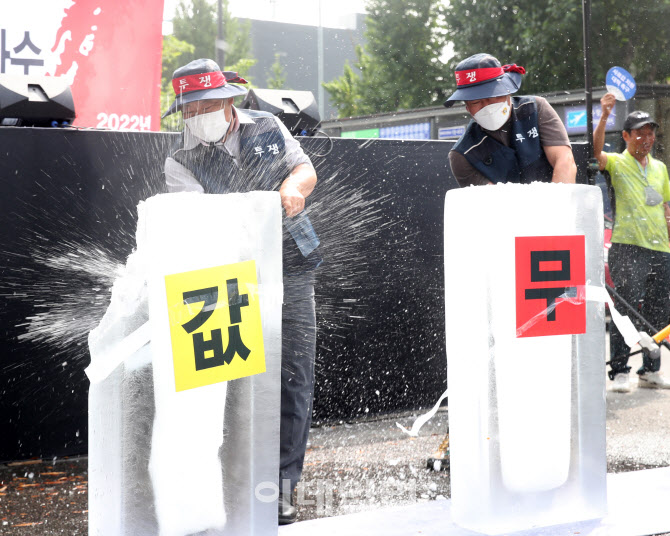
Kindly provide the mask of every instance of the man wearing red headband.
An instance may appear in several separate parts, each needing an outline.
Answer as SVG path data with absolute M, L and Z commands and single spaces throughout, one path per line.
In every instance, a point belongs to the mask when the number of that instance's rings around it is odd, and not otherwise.
M 309 158 L 279 119 L 268 112 L 239 110 L 233 106 L 233 98 L 248 93 L 240 84 L 247 83 L 235 73 L 222 71 L 212 59 L 197 59 L 175 71 L 172 80 L 176 98 L 163 117 L 181 110 L 185 125 L 182 138 L 165 162 L 166 183 L 170 192 L 190 191 L 217 194 L 278 189 L 286 215 L 285 226 L 290 227 L 289 218 L 299 218 L 311 229 L 308 217 L 304 212 L 306 198 L 311 194 L 317 181 L 316 173 Z M 314 366 L 316 339 L 316 323 L 314 293 L 314 270 L 321 262 L 316 234 L 306 243 L 284 233 L 283 261 L 284 277 L 284 301 L 282 313 L 282 346 L 279 496 L 279 524 L 287 524 L 296 521 L 296 510 L 292 502 L 293 492 L 301 476 L 311 419 L 314 384 Z
M 450 164 L 453 173 L 461 185 L 503 183 L 507 182 L 526 183 L 537 181 L 575 183 L 576 167 L 567 133 L 558 115 L 544 98 L 535 96 L 511 97 L 519 90 L 525 69 L 516 65 L 501 65 L 496 58 L 488 54 L 481 53 L 472 56 L 458 64 L 455 72 L 457 89 L 444 104 L 449 107 L 459 100 L 463 101 L 472 118 L 465 132 L 449 153 Z

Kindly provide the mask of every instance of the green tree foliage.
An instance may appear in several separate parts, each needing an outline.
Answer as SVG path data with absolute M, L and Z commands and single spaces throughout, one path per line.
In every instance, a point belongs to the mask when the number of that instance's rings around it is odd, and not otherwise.
M 286 79 L 286 74 L 283 68 L 283 66 L 280 60 L 281 54 L 275 52 L 275 60 L 271 67 L 271 77 L 268 78 L 267 83 L 267 87 L 270 89 L 290 89 L 285 87 Z
M 670 27 L 667 22 L 670 18 L 670 0 L 638 0 L 634 2 L 626 2 L 609 0 L 603 4 L 599 2 L 592 8 L 592 58 L 598 69 L 598 78 L 594 80 L 594 85 L 603 85 L 606 72 L 611 66 L 618 65 L 627 69 L 635 76 L 638 83 L 666 82 L 670 74 Z
M 350 66 L 346 66 L 343 76 L 323 85 L 341 116 L 386 112 L 434 105 L 444 99 L 444 66 L 439 58 L 446 43 L 446 36 L 443 28 L 445 8 L 442 0 L 369 0 L 366 4 L 366 45 L 357 48 L 357 61 L 355 65 L 360 74 L 356 73 Z
M 251 20 L 243 21 L 232 17 L 228 9 L 228 0 L 223 0 L 223 28 L 224 40 L 227 45 L 224 58 L 226 66 L 232 66 L 243 60 L 252 58 L 251 27 Z M 228 69 L 232 71 L 237 69 Z
M 194 48 L 193 53 L 181 55 L 182 65 L 198 58 L 216 58 L 215 44 L 217 36 L 216 5 L 207 0 L 181 0 L 177 7 L 176 13 L 173 19 L 173 34 L 178 39 L 192 44 Z
M 168 109 L 174 98 L 174 91 L 171 84 L 173 71 L 180 65 L 182 65 L 180 58 L 186 54 L 192 54 L 194 49 L 194 45 L 178 39 L 173 35 L 167 35 L 163 37 L 162 64 L 161 95 L 161 115 Z M 173 115 L 161 120 L 161 130 L 173 131 L 180 130 L 177 115 Z
M 358 76 L 347 61 L 344 66 L 344 75 L 330 82 L 322 84 L 328 92 L 332 101 L 338 110 L 339 117 L 349 117 L 359 115 L 360 97 L 358 93 L 357 85 L 360 81 Z M 356 51 L 360 53 L 360 48 Z
M 163 42 L 161 96 L 161 114 L 168 108 L 174 97 L 171 81 L 175 70 L 193 60 L 200 58 L 210 58 L 216 60 L 216 41 L 218 33 L 217 22 L 217 0 L 181 0 L 173 20 L 173 35 L 164 36 Z M 221 66 L 223 70 L 237 71 L 248 80 L 247 71 L 257 61 L 252 58 L 251 51 L 250 21 L 241 21 L 232 17 L 228 9 L 228 0 L 223 0 L 223 25 L 224 41 L 228 44 L 224 56 L 225 66 Z M 170 131 L 181 130 L 180 119 L 178 113 L 161 121 L 161 129 Z
M 185 54 L 180 57 L 181 65 L 198 58 L 210 58 L 216 60 L 216 41 L 218 33 L 217 20 L 217 4 L 215 0 L 181 0 L 177 8 L 176 14 L 173 20 L 173 35 L 178 39 L 194 45 L 194 50 L 189 54 Z M 251 57 L 250 21 L 241 21 L 231 16 L 228 7 L 228 0 L 223 0 L 223 35 L 227 46 L 224 57 L 226 65 L 236 64 L 240 59 Z
M 446 20 L 447 34 L 454 47 L 454 56 L 450 62 L 450 72 L 462 59 L 479 52 L 490 52 L 503 63 L 516 63 L 525 67 L 523 93 L 535 93 L 584 88 L 582 3 L 571 0 L 553 0 L 549 2 L 534 0 L 451 0 Z M 591 51 L 592 67 L 592 85 L 604 86 L 606 71 L 616 64 L 630 71 L 639 83 L 665 82 L 670 74 L 670 27 L 666 22 L 670 14 L 670 0 L 639 0 L 635 2 L 619 0 L 605 0 L 592 3 Z M 452 75 L 449 80 L 450 89 L 455 89 L 455 81 Z

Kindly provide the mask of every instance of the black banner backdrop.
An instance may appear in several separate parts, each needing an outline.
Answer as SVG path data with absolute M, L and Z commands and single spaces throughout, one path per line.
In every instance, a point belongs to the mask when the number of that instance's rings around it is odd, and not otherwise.
M 87 379 L 83 371 L 89 362 L 87 335 L 98 323 L 109 304 L 110 288 L 135 245 L 136 207 L 140 200 L 164 191 L 163 162 L 176 134 L 112 132 L 0 127 L 0 296 L 3 302 L 0 311 L 0 461 L 82 454 L 87 450 Z M 319 182 L 307 208 L 321 240 L 325 261 L 318 271 L 316 290 L 318 329 L 314 421 L 329 422 L 431 406 L 446 386 L 446 362 L 444 345 L 443 206 L 445 192 L 457 185 L 450 172 L 447 156 L 450 142 L 335 139 L 303 138 L 301 142 L 318 170 Z
M 135 244 L 136 207 L 139 201 L 164 190 L 161 166 L 175 135 L 168 134 L 7 128 L 0 129 L 3 157 L 0 161 L 0 245 L 2 347 L 0 351 L 1 403 L 0 461 L 86 453 L 88 381 L 83 370 L 88 365 L 87 336 L 107 309 L 110 287 Z M 333 140 L 332 151 L 324 138 L 302 139 L 319 173 L 319 185 L 310 199 L 309 212 L 322 241 L 324 261 L 317 278 L 318 349 L 317 354 L 317 388 L 314 411 L 317 423 L 431 405 L 445 386 L 446 364 L 444 352 L 442 241 L 443 198 L 447 189 L 456 185 L 449 172 L 446 156 L 450 144 L 439 142 L 407 142 L 384 140 Z

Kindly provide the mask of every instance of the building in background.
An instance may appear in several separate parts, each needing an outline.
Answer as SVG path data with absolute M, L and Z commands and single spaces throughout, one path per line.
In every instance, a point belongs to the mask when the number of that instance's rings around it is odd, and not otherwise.
M 463 104 L 460 103 L 450 108 L 439 106 L 339 119 L 327 119 L 322 122 L 321 129 L 331 136 L 353 138 L 391 138 L 412 139 L 457 140 L 464 132 L 471 118 Z M 670 115 L 666 112 L 670 105 L 670 85 L 660 84 L 639 84 L 634 98 L 628 101 L 617 103 L 608 123 L 606 133 L 606 141 L 613 151 L 621 151 L 624 146 L 621 137 L 621 132 L 626 115 L 634 110 L 643 110 L 649 112 L 660 124 L 655 147 L 655 156 L 670 165 L 670 152 L 665 144 L 665 133 L 670 131 Z M 563 121 L 572 142 L 584 142 L 586 138 L 586 115 L 585 94 L 583 89 L 540 94 L 550 103 Z M 595 87 L 593 91 L 593 120 L 595 129 L 600 117 L 600 99 L 607 91 L 605 87 Z
M 337 27 L 321 27 L 323 47 L 319 46 L 319 26 L 303 25 L 251 19 L 239 19 L 251 21 L 252 55 L 258 62 L 247 72 L 256 88 L 268 88 L 268 80 L 272 78 L 272 66 L 278 53 L 286 78 L 285 89 L 313 92 L 315 97 L 319 102 L 319 62 L 322 58 L 323 71 L 322 78 L 325 83 L 341 76 L 346 61 L 353 67 L 356 61 L 355 47 L 364 43 L 364 27 L 365 15 L 353 13 L 339 19 Z M 323 109 L 322 120 L 336 119 L 337 111 L 330 102 L 328 92 L 323 90 Z

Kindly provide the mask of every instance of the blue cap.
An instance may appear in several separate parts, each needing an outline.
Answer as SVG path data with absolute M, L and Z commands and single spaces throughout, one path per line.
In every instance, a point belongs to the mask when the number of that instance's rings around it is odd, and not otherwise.
M 217 63 L 210 59 L 196 59 L 186 65 L 175 70 L 173 74 L 172 85 L 176 95 L 176 99 L 162 116 L 164 118 L 180 110 L 183 104 L 196 101 L 210 99 L 224 99 L 247 94 L 246 89 L 235 84 L 237 83 L 246 84 L 246 80 L 238 76 L 236 72 L 222 71 Z
M 455 70 L 457 89 L 444 103 L 444 107 L 450 107 L 458 100 L 466 101 L 503 96 L 517 92 L 521 85 L 521 76 L 525 73 L 525 69 L 514 64 L 502 66 L 496 58 L 489 54 L 480 53 L 469 57 L 458 64 Z

